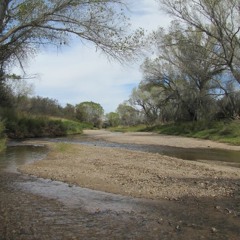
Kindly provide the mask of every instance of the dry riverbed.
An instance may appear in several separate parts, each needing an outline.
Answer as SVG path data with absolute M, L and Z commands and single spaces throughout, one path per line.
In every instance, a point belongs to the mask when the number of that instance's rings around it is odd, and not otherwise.
M 54 143 L 39 141 L 27 142 L 47 145 L 50 150 L 45 159 L 19 168 L 24 174 L 15 174 L 0 172 L 0 239 L 50 239 L 120 239 L 143 239 L 184 240 L 189 239 L 238 240 L 240 235 L 240 169 L 213 163 L 192 162 L 162 155 L 121 149 L 82 145 L 78 144 Z M 186 138 L 165 136 L 148 133 L 132 133 L 120 134 L 103 131 L 86 131 L 85 135 L 90 139 L 107 140 L 113 142 L 175 146 L 189 148 L 201 147 L 230 149 L 239 150 L 240 148 L 213 142 Z M 121 195 L 107 194 L 76 187 L 78 186 L 119 194 Z M 31 175 L 42 177 L 47 180 L 37 178 Z M 66 203 L 60 199 L 67 197 Z M 57 182 L 51 180 L 59 180 L 66 183 Z
M 51 150 L 46 159 L 34 163 L 29 165 L 25 165 L 20 168 L 21 172 L 37 176 L 66 182 L 88 188 L 129 196 L 154 199 L 173 199 L 177 200 L 186 197 L 210 197 L 214 198 L 219 197 L 233 196 L 239 190 L 240 178 L 240 169 L 231 167 L 205 163 L 186 161 L 179 159 L 156 154 L 133 151 L 122 149 L 107 148 L 81 145 L 77 144 L 68 144 L 60 143 L 58 144 L 49 144 Z M 231 148 L 236 149 L 240 147 L 234 147 L 224 144 L 207 141 L 185 138 L 161 136 L 153 134 L 114 134 L 104 131 L 88 131 L 84 133 L 93 137 L 107 140 L 131 143 L 160 144 L 164 143 L 174 146 L 197 147 L 216 147 L 229 149 Z

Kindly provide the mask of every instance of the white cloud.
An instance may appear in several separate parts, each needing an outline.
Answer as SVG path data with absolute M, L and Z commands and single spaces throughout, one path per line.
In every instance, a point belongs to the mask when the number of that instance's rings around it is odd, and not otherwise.
M 133 87 L 137 86 L 141 79 L 141 74 L 137 65 L 129 66 L 123 66 L 115 62 L 109 62 L 106 57 L 95 51 L 94 47 L 88 46 L 83 46 L 81 43 L 75 44 L 71 47 L 68 47 L 58 52 L 53 51 L 41 53 L 32 61 L 29 64 L 27 71 L 30 74 L 39 74 L 41 79 L 34 80 L 35 86 L 35 91 L 36 95 L 57 99 L 62 104 L 70 103 L 74 105 L 83 101 L 93 101 L 101 104 L 106 112 L 115 111 L 118 105 L 128 98 Z M 132 24 L 135 29 L 140 26 L 149 30 L 155 29 L 159 26 L 166 26 L 169 22 L 168 17 L 159 11 L 155 0 L 142 0 L 138 1 L 133 1 L 129 6 L 132 13 Z
M 140 0 L 138 1 L 133 1 L 129 4 L 130 10 L 132 13 L 132 18 L 131 16 L 132 21 L 132 25 L 134 28 L 141 27 L 142 27 L 147 30 L 151 31 L 156 29 L 159 27 L 166 27 L 169 25 L 170 19 L 166 14 L 161 11 L 158 1 L 154 0 Z
M 106 111 L 114 111 L 118 104 L 129 97 L 131 90 L 129 88 L 137 85 L 141 79 L 141 75 L 137 69 L 139 67 L 123 66 L 115 62 L 109 62 L 104 56 L 97 53 L 91 48 L 87 48 L 83 46 L 75 46 L 60 54 L 55 53 L 50 55 L 46 53 L 40 54 L 30 65 L 27 72 L 31 74 L 40 73 L 40 80 L 35 80 L 35 91 L 37 95 L 58 99 L 60 103 L 64 104 L 68 103 L 75 104 L 85 101 L 94 101 L 100 103 Z

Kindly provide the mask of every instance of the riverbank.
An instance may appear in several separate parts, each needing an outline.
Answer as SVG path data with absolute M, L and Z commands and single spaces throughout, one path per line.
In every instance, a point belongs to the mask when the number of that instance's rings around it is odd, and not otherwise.
M 146 153 L 121 149 L 85 146 L 84 145 L 59 143 L 49 145 L 51 150 L 46 159 L 34 163 L 34 164 L 22 166 L 19 171 L 27 174 L 31 174 L 40 177 L 67 182 L 71 185 L 75 184 L 87 188 L 129 196 L 154 199 L 179 199 L 187 197 L 211 197 L 211 198 L 232 196 L 239 191 L 240 177 L 240 173 L 239 169 L 226 166 L 221 166 L 214 164 L 186 161 L 179 159 L 158 154 Z M 102 139 L 113 141 L 141 144 L 153 144 L 192 147 L 208 147 L 232 149 L 239 150 L 239 147 L 208 141 L 178 137 L 166 136 L 160 136 L 156 134 L 148 133 L 138 133 L 114 134 L 103 130 L 95 131 L 88 130 L 83 133 L 93 138 Z
M 166 135 L 149 132 L 130 132 L 122 133 L 112 132 L 104 130 L 84 130 L 83 133 L 91 138 L 101 140 L 120 143 L 135 144 L 153 145 L 160 146 L 168 146 L 186 148 L 186 149 L 191 148 L 215 148 L 220 149 L 235 150 L 240 151 L 240 146 L 236 146 L 225 143 L 215 142 L 217 141 L 206 140 L 194 138 L 178 136 Z
M 157 125 L 150 127 L 144 125 L 132 126 L 130 127 L 126 126 L 122 126 L 114 127 L 110 128 L 111 131 L 120 132 L 152 132 L 165 135 L 171 135 L 176 136 L 189 137 L 201 139 L 206 139 L 230 144 L 240 146 L 240 120 L 226 120 L 224 121 L 203 121 L 183 122 L 163 124 Z

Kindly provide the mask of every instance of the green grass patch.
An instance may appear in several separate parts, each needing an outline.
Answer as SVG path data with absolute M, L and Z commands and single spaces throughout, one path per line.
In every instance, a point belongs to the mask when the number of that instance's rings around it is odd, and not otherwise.
M 196 122 L 176 123 L 168 124 L 151 127 L 145 129 L 146 131 L 150 131 L 170 135 L 175 135 L 191 137 L 203 139 L 207 139 L 221 142 L 228 143 L 234 145 L 240 145 L 240 120 L 235 121 L 207 122 Z
M 112 127 L 108 128 L 108 130 L 116 132 L 138 132 L 145 131 L 146 127 L 146 125 L 139 125 L 135 126 L 122 126 Z
M 75 121 L 65 119 L 61 119 L 63 120 L 59 120 L 61 121 L 63 125 L 66 130 L 66 134 L 69 135 L 76 134 L 80 134 L 82 133 L 84 129 L 92 129 L 93 127 L 93 125 L 89 123 L 83 123 Z
M 72 148 L 71 144 L 63 143 L 57 143 L 54 145 L 57 152 L 65 153 L 70 151 L 70 153 Z
M 61 121 L 66 130 L 66 134 L 68 135 L 77 134 L 81 134 L 84 129 L 92 129 L 94 128 L 93 124 L 89 123 L 81 122 L 67 119 L 63 118 L 55 117 L 49 117 L 50 120 L 55 121 Z

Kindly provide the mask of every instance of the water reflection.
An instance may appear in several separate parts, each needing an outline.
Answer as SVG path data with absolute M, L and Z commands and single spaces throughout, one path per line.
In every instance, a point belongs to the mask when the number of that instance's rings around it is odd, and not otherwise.
M 46 156 L 47 152 L 46 148 L 42 146 L 29 146 L 27 145 L 23 146 L 19 145 L 21 146 L 9 146 L 4 152 L 0 153 L 0 171 L 5 170 L 9 172 L 17 172 L 17 168 L 22 165 L 33 162 L 34 161 L 42 159 Z

